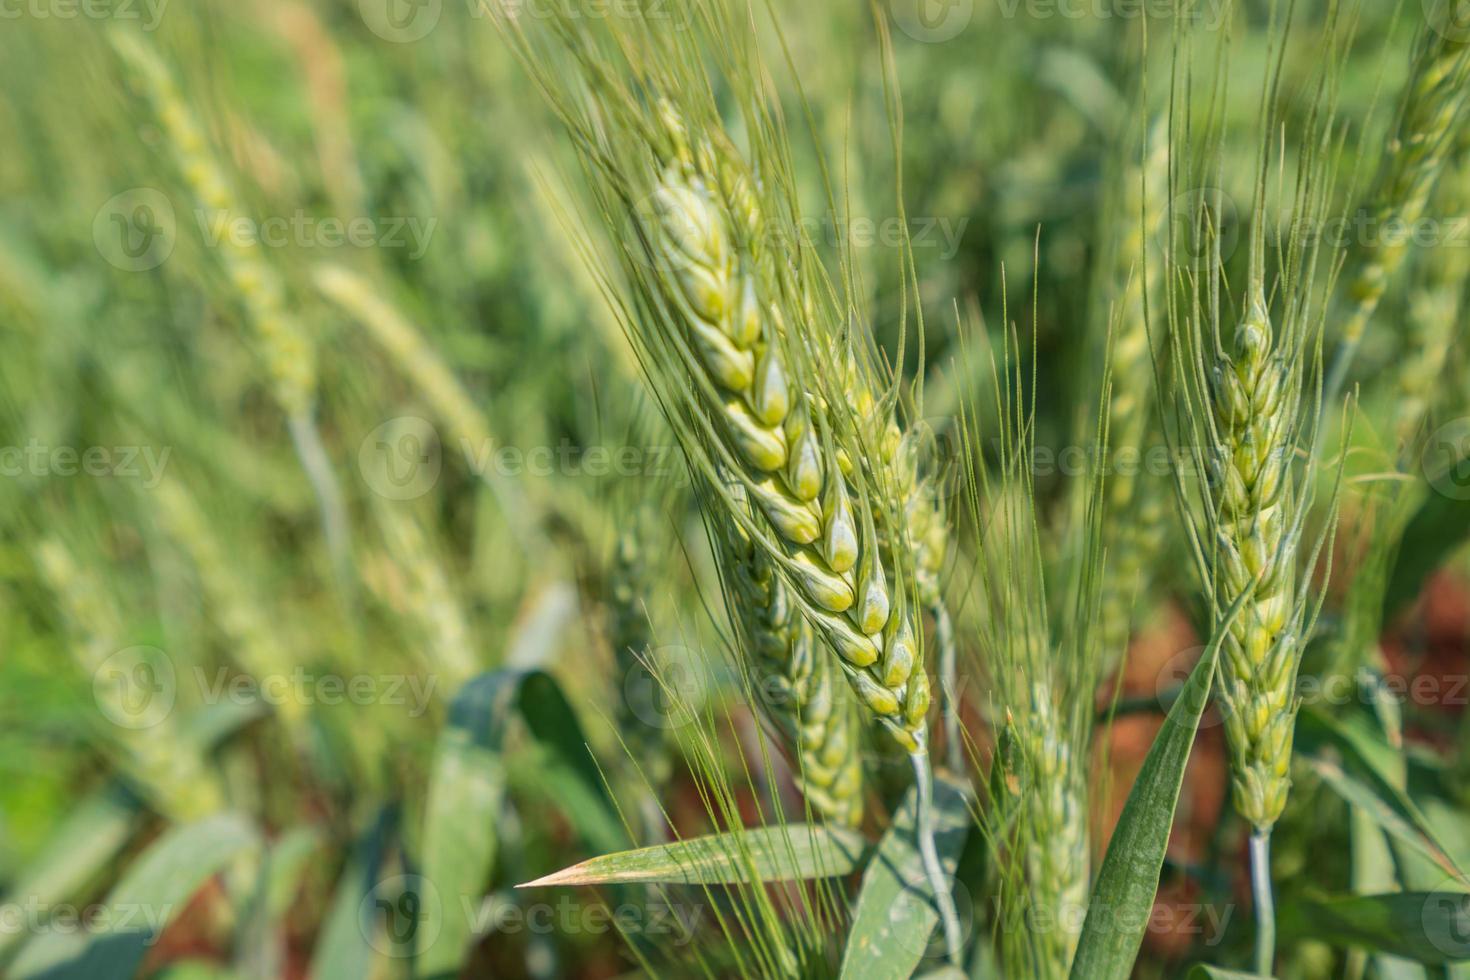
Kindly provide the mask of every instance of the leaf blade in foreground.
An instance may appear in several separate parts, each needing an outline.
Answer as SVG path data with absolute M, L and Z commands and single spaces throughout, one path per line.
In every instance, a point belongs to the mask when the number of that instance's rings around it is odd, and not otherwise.
M 519 888 L 624 883 L 729 884 L 749 881 L 752 859 L 760 882 L 836 877 L 848 874 L 860 867 L 871 846 L 861 834 L 843 827 L 793 824 L 782 827 L 764 827 L 692 838 L 681 841 L 598 856 L 524 884 Z
M 867 980 L 904 980 L 912 976 L 923 959 L 939 917 L 915 837 L 917 793 L 911 788 L 865 871 L 839 976 Z M 935 842 L 944 871 L 952 877 L 972 821 L 968 789 L 963 784 L 936 774 L 934 778 L 934 820 Z
M 1070 976 L 1079 980 L 1125 980 L 1130 976 L 1154 900 L 1186 766 L 1209 695 L 1221 643 L 1243 600 L 1238 598 L 1182 688 L 1154 742 L 1124 806 L 1093 889 Z

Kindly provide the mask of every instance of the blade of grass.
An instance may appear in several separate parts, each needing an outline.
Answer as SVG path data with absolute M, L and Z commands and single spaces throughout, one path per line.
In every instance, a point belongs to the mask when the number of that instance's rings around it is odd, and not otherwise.
M 1470 894 L 1435 891 L 1431 892 L 1401 892 L 1369 896 L 1302 897 L 1283 907 L 1281 916 L 1282 932 L 1295 938 L 1313 938 L 1339 946 L 1345 944 L 1400 956 L 1420 963 L 1438 965 L 1470 960 Z
M 1245 600 L 1243 595 L 1233 603 L 1216 635 L 1189 676 L 1153 744 L 1127 800 L 1105 856 L 1094 887 L 1070 976 L 1079 980 L 1125 980 L 1129 976 L 1149 918 L 1184 775 L 1200 718 L 1208 702 L 1221 643 Z
M 560 885 L 585 885 L 634 882 L 693 884 L 729 884 L 747 881 L 753 868 L 761 882 L 815 879 L 848 875 L 861 866 L 872 848 L 861 834 L 847 828 L 796 823 L 781 827 L 763 827 L 692 838 L 677 842 L 598 856 L 517 887 L 527 888 Z M 754 865 L 743 858 L 748 854 Z

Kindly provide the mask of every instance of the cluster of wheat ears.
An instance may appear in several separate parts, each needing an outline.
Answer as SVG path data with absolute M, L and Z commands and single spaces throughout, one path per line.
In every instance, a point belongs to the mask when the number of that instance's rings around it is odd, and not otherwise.
M 835 284 L 807 246 L 780 231 L 799 220 L 784 120 L 767 99 L 756 57 L 737 43 L 719 59 L 749 150 L 736 149 L 706 77 L 676 44 L 624 34 L 617 55 L 563 23 L 559 35 L 578 82 L 546 68 L 561 62 L 511 18 L 505 31 L 574 142 L 621 265 L 595 270 L 699 483 L 746 669 L 780 679 L 780 716 L 810 808 L 832 822 L 861 823 L 864 770 L 857 751 L 865 721 L 882 727 L 914 758 L 919 782 L 929 780 L 931 669 L 952 670 L 945 657 L 926 657 L 926 635 L 954 643 L 940 580 L 954 523 L 913 452 L 922 435 L 904 423 L 918 408 L 874 347 L 845 264 Z M 1203 484 L 1178 483 L 1178 500 L 1220 646 L 1217 691 L 1228 737 L 1235 807 L 1252 828 L 1259 973 L 1273 969 L 1269 835 L 1288 802 L 1298 667 L 1322 597 L 1321 555 L 1333 520 L 1310 538 L 1320 413 L 1337 407 L 1343 367 L 1320 370 L 1327 312 L 1347 319 L 1331 336 L 1345 365 L 1405 251 L 1401 244 L 1359 254 L 1339 302 L 1318 286 L 1319 244 L 1301 233 L 1330 208 L 1335 54 L 1328 55 L 1301 125 L 1294 189 L 1272 202 L 1269 134 L 1278 128 L 1276 76 L 1268 78 L 1255 207 L 1282 206 L 1285 243 L 1268 273 L 1267 220 L 1252 222 L 1248 278 L 1240 295 L 1225 302 L 1221 237 L 1205 187 L 1220 158 L 1194 159 L 1182 115 L 1152 124 L 1121 174 L 1114 230 L 1108 355 L 1097 439 L 1138 446 L 1156 423 L 1195 459 Z M 1132 602 L 1159 564 L 1167 499 L 1129 479 L 1087 481 L 1077 532 L 1086 550 L 1067 610 L 1051 611 L 1027 479 L 1030 427 L 1019 378 L 995 377 L 1005 444 L 998 463 L 975 459 L 968 478 L 979 630 L 1002 743 L 1016 753 L 992 768 L 1021 774 L 1020 788 L 994 798 L 1002 875 L 1020 905 L 1056 916 L 1062 927 L 1003 941 L 1008 961 L 1039 976 L 1066 976 L 1076 952 L 1090 884 L 1087 797 L 1092 692 L 1127 647 Z M 1425 30 L 1372 197 L 1381 219 L 1418 220 L 1455 143 L 1469 58 L 1462 42 Z M 1193 236 L 1196 262 L 1183 265 L 1164 238 L 1170 224 Z M 957 957 L 943 874 L 929 861 L 937 905 Z M 952 766 L 964 766 L 954 706 L 943 710 Z M 737 31 L 738 17 L 701 7 L 709 29 Z M 1443 358 L 1443 336 L 1427 338 L 1426 357 Z M 1342 44 L 1343 31 L 1328 17 L 1328 48 Z M 835 678 L 844 678 L 856 698 L 834 697 Z
M 485 0 L 482 8 L 539 98 L 523 112 L 556 123 L 537 182 L 540 245 L 574 250 L 583 304 L 611 322 L 616 336 L 575 338 L 614 356 L 601 380 L 621 396 L 639 386 L 657 418 L 636 420 L 676 442 L 685 479 L 614 495 L 614 534 L 557 489 L 537 495 L 490 469 L 477 472 L 507 531 L 496 553 L 528 579 L 557 541 L 599 556 L 586 580 L 619 679 L 647 671 L 678 702 L 651 613 L 676 537 L 724 603 L 705 612 L 721 645 L 715 657 L 753 701 L 758 747 L 741 746 L 750 799 L 730 791 L 720 724 L 706 704 L 680 703 L 695 723 L 676 738 L 649 724 L 626 696 L 604 715 L 640 778 L 624 781 L 618 765 L 546 770 L 602 809 L 576 826 L 593 840 L 618 823 L 643 847 L 602 854 L 530 885 L 702 886 L 744 974 L 827 975 L 842 928 L 841 976 L 913 976 L 926 956 L 947 961 L 935 976 L 1127 978 L 1135 966 L 1198 725 L 1208 709 L 1221 720 L 1231 802 L 1249 840 L 1251 975 L 1206 969 L 1208 976 L 1275 976 L 1280 966 L 1271 840 L 1301 794 L 1299 677 L 1311 646 L 1332 646 L 1322 674 L 1371 675 L 1382 625 L 1381 578 L 1363 572 L 1344 587 L 1342 626 L 1321 642 L 1355 422 L 1350 370 L 1408 267 L 1421 277 L 1395 364 L 1388 472 L 1363 477 L 1383 502 L 1375 560 L 1390 561 L 1421 498 L 1414 465 L 1460 330 L 1469 258 L 1441 248 L 1417 261 L 1406 240 L 1336 245 L 1317 233 L 1339 208 L 1365 206 L 1377 226 L 1420 221 L 1435 201 L 1470 202 L 1470 43 L 1432 18 L 1420 28 L 1382 149 L 1349 175 L 1339 103 L 1355 16 L 1336 0 L 1313 12 L 1319 57 L 1300 67 L 1294 3 L 1270 4 L 1258 114 L 1248 127 L 1229 115 L 1230 43 L 1180 15 L 1142 59 L 1170 74 L 1137 79 L 1135 111 L 1114 113 L 1090 304 L 1077 438 L 1096 450 L 1166 443 L 1174 464 L 1166 481 L 1097 466 L 1045 501 L 1038 492 L 1038 351 L 998 272 L 993 323 L 954 296 L 937 331 L 911 241 L 884 253 L 898 296 L 873 299 L 867 254 L 803 233 L 814 210 L 841 228 L 850 203 L 776 13 L 736 0 L 525 5 Z M 537 668 L 480 674 L 473 624 L 431 536 L 429 509 L 343 494 L 323 432 L 369 399 L 326 362 L 282 272 L 257 244 L 226 243 L 209 257 L 238 313 L 273 417 L 282 418 L 322 534 L 338 611 L 352 618 L 364 585 L 457 694 L 427 781 L 436 821 L 420 836 L 430 874 L 470 864 L 467 888 L 486 886 L 496 846 L 473 803 L 500 818 L 505 787 L 499 766 L 510 701 L 548 753 L 588 747 L 517 701 L 521 697 L 554 716 L 566 700 Z M 1106 841 L 1096 818 L 1117 789 L 1097 779 L 1129 649 L 1179 553 L 1188 571 L 1166 587 L 1196 601 L 1205 641 L 1187 679 L 1147 708 L 1167 717 Z M 492 446 L 492 417 L 415 325 L 346 265 L 317 264 L 302 289 L 361 329 L 453 445 Z M 288 646 L 198 495 L 172 475 L 155 489 L 153 524 L 185 559 L 237 667 L 257 677 L 290 673 Z M 244 210 L 187 93 L 146 36 L 113 29 L 107 41 L 194 208 L 231 214 Z M 227 787 L 174 716 L 113 739 L 121 769 L 168 818 L 185 825 L 223 809 Z M 126 631 L 125 616 L 60 534 L 45 533 L 27 550 L 83 670 L 97 672 Z M 1465 886 L 1389 764 L 1350 784 L 1332 755 L 1315 756 L 1310 780 L 1339 786 L 1356 819 L 1417 847 Z M 694 840 L 671 840 L 676 743 L 716 827 Z M 875 10 L 878 81 L 898 171 L 905 132 L 886 11 Z M 1383 926 L 1388 903 L 1292 915 L 1301 935 Z M 292 760 L 320 752 L 308 710 L 293 701 L 277 712 Z M 1249 132 L 1250 201 L 1221 201 L 1243 132 Z M 931 378 L 947 383 L 947 459 L 924 401 Z M 353 505 L 369 517 L 375 551 L 351 540 Z M 636 820 L 601 799 L 612 786 L 636 797 Z M 664 507 L 698 515 L 698 541 L 668 519 Z M 946 364 L 926 364 L 927 334 L 945 336 Z M 1373 976 L 1409 976 L 1382 957 Z M 977 912 L 983 887 L 1002 911 Z M 893 206 L 907 219 L 901 173 Z M 1397 891 L 1423 869 L 1405 863 Z M 350 925 L 354 901 L 331 913 Z

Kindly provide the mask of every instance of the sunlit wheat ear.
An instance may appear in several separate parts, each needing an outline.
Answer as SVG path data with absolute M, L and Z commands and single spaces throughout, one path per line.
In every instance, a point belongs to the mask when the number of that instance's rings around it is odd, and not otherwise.
M 1411 232 L 1425 216 L 1434 187 L 1459 140 L 1460 129 L 1466 124 L 1470 93 L 1470 46 L 1458 31 L 1426 22 L 1421 30 L 1395 124 L 1378 169 L 1371 200 L 1371 234 L 1357 246 L 1347 284 L 1347 314 L 1327 385 L 1329 399 L 1341 391 L 1354 353 L 1387 288 L 1401 266 L 1414 237 Z
M 820 269 L 801 241 L 785 233 L 791 194 L 783 176 L 775 131 L 758 130 L 755 153 L 771 170 L 760 180 L 731 143 L 704 98 L 707 80 L 640 78 L 636 92 L 622 89 L 588 50 L 574 48 L 575 66 L 595 80 L 590 108 L 561 94 L 568 78 L 542 74 L 540 80 L 583 150 L 608 230 L 621 250 L 627 293 L 602 275 L 650 383 L 697 474 L 718 491 L 711 495 L 712 519 L 734 521 L 768 557 L 803 614 L 834 652 L 859 701 L 909 750 L 922 746 L 930 692 L 916 649 L 905 590 L 913 588 L 912 558 L 906 548 L 883 553 L 877 529 L 904 520 L 897 480 L 875 443 L 869 444 L 825 355 L 838 347 L 838 313 Z M 622 69 L 655 74 L 675 68 L 658 60 Z M 628 37 L 628 44 L 649 44 L 652 58 L 673 57 L 648 39 Z M 739 502 L 722 489 L 728 481 L 744 495 Z M 540 52 L 525 59 L 536 70 Z
M 1302 148 L 1292 175 L 1271 175 L 1274 111 L 1265 112 L 1258 140 L 1258 163 L 1244 286 L 1234 308 L 1222 298 L 1226 286 L 1219 228 L 1210 221 L 1209 194 L 1171 196 L 1172 207 L 1184 207 L 1205 246 L 1203 260 L 1188 269 L 1172 253 L 1164 257 L 1169 281 L 1181 284 L 1169 305 L 1172 443 L 1192 454 L 1192 473 L 1176 467 L 1176 487 L 1217 635 L 1223 631 L 1218 689 L 1231 757 L 1234 805 L 1265 842 L 1288 797 L 1298 669 L 1321 599 L 1313 583 L 1314 568 L 1334 519 L 1335 497 L 1322 531 L 1306 542 L 1304 527 L 1312 511 L 1320 407 L 1322 310 L 1328 285 L 1316 282 L 1318 269 L 1332 267 L 1317 234 L 1335 172 L 1331 137 L 1338 55 L 1334 47 L 1326 55 L 1311 104 L 1293 137 Z M 1175 175 L 1195 148 L 1174 143 Z M 1277 91 L 1269 85 L 1262 103 L 1274 107 Z M 1279 188 L 1284 200 L 1268 197 L 1268 187 Z M 1283 244 L 1268 245 L 1268 226 Z M 1227 610 L 1239 603 L 1239 613 L 1227 623 Z M 1340 43 L 1335 27 L 1327 36 Z
M 350 531 L 345 504 L 314 417 L 317 384 L 316 351 L 286 301 L 284 284 L 253 238 L 242 242 L 227 233 L 215 248 L 236 297 L 254 334 L 256 353 L 263 363 L 269 388 L 283 414 L 300 462 L 316 496 L 339 587 L 349 597 L 353 589 Z M 177 168 L 194 199 L 198 212 L 211 222 L 229 223 L 244 213 L 226 175 L 214 157 L 204 133 L 172 77 L 147 40 L 122 28 L 111 29 L 108 36 L 162 128 Z
M 1249 597 L 1227 633 L 1223 650 L 1221 695 L 1225 704 L 1227 733 L 1232 753 L 1236 807 L 1255 827 L 1270 827 L 1282 813 L 1290 784 L 1289 769 L 1296 704 L 1294 685 L 1301 641 L 1295 578 L 1299 547 L 1298 502 L 1292 471 L 1302 378 L 1278 348 L 1262 294 L 1257 291 L 1237 332 L 1235 354 L 1219 357 L 1213 371 L 1212 404 L 1219 436 L 1212 475 L 1217 487 L 1217 601 L 1231 603 L 1242 594 Z
M 54 595 L 67 633 L 65 641 L 81 671 L 87 675 L 106 720 L 101 725 L 106 740 L 120 748 L 124 771 L 148 792 L 159 809 L 182 822 L 198 819 L 222 808 L 224 800 L 218 783 L 176 721 L 177 706 L 159 699 L 173 697 L 172 678 L 164 679 L 152 672 L 160 666 L 113 659 L 130 646 L 121 613 L 93 574 L 79 565 L 70 549 L 57 538 L 46 538 L 36 543 L 33 553 L 41 579 Z M 158 708 L 158 715 L 139 716 L 138 693 L 128 686 L 135 681 L 151 685 L 142 702 L 143 712 Z M 125 683 L 114 675 L 118 669 L 129 672 Z

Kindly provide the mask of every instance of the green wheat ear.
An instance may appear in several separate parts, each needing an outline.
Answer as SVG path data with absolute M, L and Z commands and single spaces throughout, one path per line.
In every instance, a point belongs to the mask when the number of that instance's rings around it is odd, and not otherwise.
M 977 560 L 974 613 L 978 629 L 978 669 L 990 684 L 998 748 L 991 760 L 994 811 L 983 815 L 994 847 L 1001 907 L 1048 923 L 1048 929 L 1006 929 L 998 939 L 1008 972 L 1057 980 L 1067 976 L 1078 944 L 1090 888 L 1091 850 L 1088 821 L 1090 748 L 1094 721 L 1091 709 L 1103 658 L 1096 621 L 1102 594 L 1102 519 L 1105 497 L 1101 468 L 1086 475 L 1079 506 L 1061 531 L 1068 542 L 1061 561 L 1050 566 L 1042 548 L 1042 522 L 1034 486 L 1034 393 L 1027 398 L 1019 358 L 1008 331 L 1000 366 L 990 363 L 1000 429 L 993 439 L 980 430 L 981 413 L 972 407 L 965 413 L 965 447 L 997 445 L 995 461 L 967 448 L 965 491 Z M 1098 408 L 1098 444 L 1105 447 L 1109 373 L 1105 362 Z
M 1316 284 L 1318 267 L 1329 266 L 1317 234 L 1332 188 L 1334 146 L 1331 137 L 1342 35 L 1334 15 L 1328 36 L 1332 43 L 1316 82 L 1316 91 L 1298 135 L 1301 151 L 1292 182 L 1269 175 L 1279 71 L 1273 70 L 1264 94 L 1246 279 L 1236 315 L 1222 299 L 1227 285 L 1216 201 L 1209 192 L 1171 193 L 1171 222 L 1191 225 L 1205 252 L 1196 266 L 1171 253 L 1165 255 L 1166 280 L 1181 285 L 1168 296 L 1171 446 L 1184 448 L 1193 473 L 1177 467 L 1174 480 L 1193 554 L 1218 631 L 1230 606 L 1243 604 L 1224 637 L 1218 690 L 1225 716 L 1236 808 L 1260 835 L 1266 835 L 1282 813 L 1289 791 L 1298 666 L 1322 598 L 1309 585 L 1327 530 L 1313 543 L 1304 540 L 1304 526 L 1311 512 L 1320 417 L 1322 307 L 1331 283 Z M 1171 153 L 1176 184 L 1212 179 L 1192 171 L 1201 146 L 1206 168 L 1218 167 L 1215 119 L 1192 133 L 1172 119 Z M 1271 185 L 1283 189 L 1281 247 L 1267 246 Z M 1181 84 L 1174 101 L 1186 105 L 1192 94 Z
M 1427 19 L 1419 34 L 1395 125 L 1380 162 L 1370 205 L 1375 235 L 1359 244 L 1347 282 L 1347 308 L 1339 345 L 1327 382 L 1327 395 L 1332 400 L 1341 392 L 1354 355 L 1385 292 L 1403 264 L 1413 236 L 1405 233 L 1383 240 L 1393 226 L 1413 229 L 1425 216 L 1435 187 L 1455 150 L 1470 107 L 1470 44 L 1450 27 L 1442 29 Z

